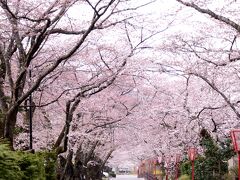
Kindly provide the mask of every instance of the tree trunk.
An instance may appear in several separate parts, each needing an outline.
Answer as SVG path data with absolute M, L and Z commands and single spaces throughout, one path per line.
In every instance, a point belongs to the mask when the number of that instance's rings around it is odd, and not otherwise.
M 0 114 L 0 138 L 3 138 L 4 136 L 4 130 L 5 118 L 3 117 L 4 115 L 1 111 Z
M 18 107 L 14 108 L 13 108 L 8 111 L 5 117 L 5 121 L 4 134 L 4 138 L 5 138 L 10 141 L 10 146 L 13 150 L 14 131 L 16 123 L 17 115 L 18 111 Z
M 84 142 L 81 142 L 78 149 L 77 150 L 75 157 L 74 172 L 74 174 L 73 179 L 76 180 L 83 180 L 84 178 L 84 169 L 83 165 L 82 150 L 82 143 Z
M 73 164 L 72 162 L 73 152 L 74 151 L 70 150 L 66 160 L 66 162 L 61 178 L 61 180 L 72 180 L 73 176 Z
M 3 90 L 3 88 L 0 84 L 0 138 L 3 138 L 4 136 L 4 131 L 5 121 L 6 117 L 5 116 L 8 108 L 7 103 L 7 98 L 4 93 Z M 1 80 L 0 82 L 1 84 Z

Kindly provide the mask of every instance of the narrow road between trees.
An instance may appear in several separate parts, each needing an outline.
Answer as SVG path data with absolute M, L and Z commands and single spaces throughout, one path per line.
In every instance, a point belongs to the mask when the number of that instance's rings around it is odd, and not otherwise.
M 142 178 L 137 178 L 137 175 L 117 175 L 117 177 L 110 180 L 145 180 Z

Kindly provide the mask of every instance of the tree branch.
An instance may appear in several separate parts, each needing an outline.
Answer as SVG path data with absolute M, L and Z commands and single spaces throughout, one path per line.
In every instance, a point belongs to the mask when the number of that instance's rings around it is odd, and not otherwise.
M 189 7 L 193 8 L 199 12 L 205 14 L 207 14 L 213 18 L 219 21 L 223 22 L 228 25 L 230 26 L 239 32 L 240 32 L 240 26 L 236 23 L 228 18 L 225 17 L 217 14 L 212 11 L 208 9 L 205 9 L 201 8 L 194 3 L 191 3 L 185 2 L 181 0 L 175 0 L 182 4 Z
M 189 75 L 193 75 L 198 77 L 205 81 L 209 86 L 219 94 L 220 94 L 225 101 L 234 112 L 237 116 L 239 118 L 240 118 L 240 114 L 236 108 L 235 108 L 234 104 L 230 102 L 230 101 L 224 93 L 222 92 L 212 83 L 205 77 L 199 74 L 195 73 L 189 73 Z

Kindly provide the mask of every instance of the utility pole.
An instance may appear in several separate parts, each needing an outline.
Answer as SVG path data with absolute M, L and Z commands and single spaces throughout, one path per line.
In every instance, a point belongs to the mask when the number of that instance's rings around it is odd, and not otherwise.
M 33 137 L 32 136 L 32 94 L 30 94 L 29 97 L 29 136 L 30 140 L 29 138 L 30 142 L 29 147 L 30 150 L 33 149 L 32 142 Z M 31 73 L 31 68 L 29 71 L 29 75 L 30 81 L 32 76 Z

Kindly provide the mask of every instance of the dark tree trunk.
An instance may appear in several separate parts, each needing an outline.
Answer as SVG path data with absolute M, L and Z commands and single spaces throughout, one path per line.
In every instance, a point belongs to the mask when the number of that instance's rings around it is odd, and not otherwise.
M 93 161 L 89 161 L 87 164 L 87 176 L 86 180 L 94 180 L 92 179 L 97 180 L 101 180 L 101 174 L 99 172 L 101 165 L 99 162 Z
M 14 131 L 16 123 L 17 116 L 18 110 L 18 108 L 14 108 L 10 110 L 9 110 L 5 117 L 4 135 L 4 138 L 10 141 L 10 145 L 13 150 Z
M 4 136 L 4 126 L 5 122 L 2 114 L 0 114 L 0 138 L 3 138 Z
M 66 164 L 66 160 L 63 156 L 59 155 L 57 163 L 57 179 L 60 180 L 62 176 L 62 174 L 64 171 L 65 166 Z
M 96 141 L 92 143 L 88 142 L 87 144 L 88 150 L 86 151 L 85 152 L 82 148 L 83 142 L 81 142 L 75 156 L 74 163 L 75 161 L 74 166 L 72 162 L 73 152 L 71 149 L 66 159 L 61 156 L 59 156 L 58 167 L 57 171 L 59 180 L 101 180 L 102 178 L 102 171 L 107 160 L 108 160 L 114 149 L 111 149 L 107 154 L 103 160 L 96 156 L 94 152 L 98 144 L 98 141 Z
M 4 93 L 3 90 L 3 88 L 0 84 L 0 138 L 3 138 L 4 136 L 4 129 L 5 125 L 6 113 L 8 108 L 7 103 L 7 98 Z M 0 82 L 1 84 L 1 80 Z
M 74 170 L 73 175 L 73 180 L 84 180 L 84 176 L 83 172 L 84 174 L 83 169 L 83 165 L 81 161 L 76 161 L 78 162 L 75 162 L 73 170 Z
M 73 174 L 73 162 L 72 164 L 73 151 L 71 151 L 73 150 L 69 151 L 69 153 L 67 157 L 65 166 L 61 177 L 60 180 L 72 180 L 74 172 Z
M 83 165 L 82 152 L 82 148 L 81 150 L 82 143 L 81 143 L 76 153 L 75 159 L 74 170 L 74 175 L 73 179 L 76 180 L 84 180 L 84 169 Z

